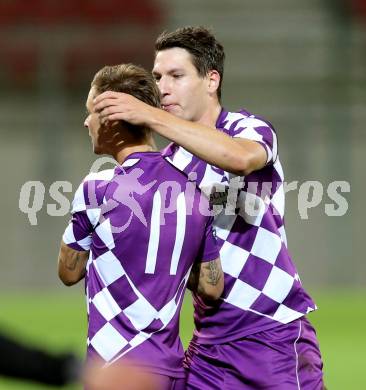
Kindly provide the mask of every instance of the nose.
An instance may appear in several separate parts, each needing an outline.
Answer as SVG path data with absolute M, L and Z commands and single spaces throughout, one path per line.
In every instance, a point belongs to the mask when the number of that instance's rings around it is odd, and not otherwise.
M 163 97 L 169 95 L 171 92 L 171 84 L 168 78 L 162 76 L 158 82 L 157 82 L 159 90 L 162 96 Z
M 87 116 L 85 120 L 84 121 L 84 127 L 88 128 L 89 126 L 89 120 L 90 116 Z

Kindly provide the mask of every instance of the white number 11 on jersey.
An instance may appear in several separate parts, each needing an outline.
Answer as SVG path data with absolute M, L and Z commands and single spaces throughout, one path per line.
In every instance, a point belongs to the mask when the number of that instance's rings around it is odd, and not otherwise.
M 160 192 L 158 190 L 154 195 L 153 202 L 153 206 L 150 224 L 150 232 L 145 273 L 150 274 L 154 274 L 156 266 L 157 256 L 160 240 L 160 225 L 161 205 L 162 201 Z M 186 206 L 185 195 L 183 192 L 178 195 L 176 205 L 177 220 L 176 223 L 176 233 L 174 247 L 171 259 L 170 271 L 170 275 L 176 275 L 179 261 L 183 246 L 186 227 Z

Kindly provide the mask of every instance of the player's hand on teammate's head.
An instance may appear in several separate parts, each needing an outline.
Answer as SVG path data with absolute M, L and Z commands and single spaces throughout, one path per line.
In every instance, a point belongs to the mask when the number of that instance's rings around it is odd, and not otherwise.
M 125 363 L 117 363 L 107 366 L 103 366 L 102 364 L 94 363 L 86 367 L 84 375 L 84 384 L 88 390 L 119 390 L 123 389 L 128 390 L 159 390 L 159 384 L 157 378 L 152 374 L 148 373 L 137 367 L 124 362 Z
M 125 121 L 134 125 L 143 125 L 148 126 L 150 118 L 155 107 L 153 107 L 146 103 L 129 94 L 120 92 L 106 91 L 95 97 L 93 101 L 95 111 L 99 113 L 101 123 L 105 124 L 108 121 Z

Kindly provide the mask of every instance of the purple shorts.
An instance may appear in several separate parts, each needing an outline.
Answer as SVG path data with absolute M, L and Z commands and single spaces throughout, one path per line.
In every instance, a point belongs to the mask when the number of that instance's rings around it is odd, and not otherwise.
M 192 340 L 186 353 L 185 366 L 187 373 L 187 390 L 258 390 L 262 389 L 281 390 L 324 390 L 322 369 L 323 365 L 315 331 L 305 316 L 288 324 L 283 325 L 248 336 L 242 339 L 222 344 L 210 345 L 199 344 Z

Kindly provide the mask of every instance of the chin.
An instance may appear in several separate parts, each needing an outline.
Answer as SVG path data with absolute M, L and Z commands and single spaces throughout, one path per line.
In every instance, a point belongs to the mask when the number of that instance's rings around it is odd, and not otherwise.
M 177 110 L 171 109 L 173 110 L 167 111 L 171 114 L 177 117 L 182 119 L 186 119 L 186 117 L 183 111 L 181 110 Z
M 180 108 L 175 110 L 174 111 L 173 109 L 171 113 L 177 117 L 184 120 L 191 121 L 192 121 L 192 116 L 190 112 L 185 111 Z

